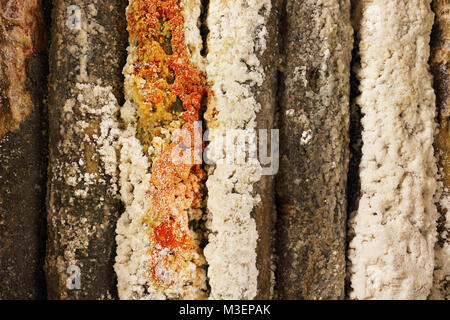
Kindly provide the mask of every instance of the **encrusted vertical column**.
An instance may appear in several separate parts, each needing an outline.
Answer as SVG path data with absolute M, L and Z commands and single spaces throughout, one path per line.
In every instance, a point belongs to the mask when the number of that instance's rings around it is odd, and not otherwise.
M 265 50 L 259 50 L 256 54 L 264 71 L 264 76 L 262 84 L 254 88 L 255 101 L 261 106 L 256 116 L 256 128 L 258 135 L 258 153 L 261 163 L 266 172 L 262 175 L 260 180 L 254 184 L 255 193 L 260 195 L 261 200 L 254 208 L 252 214 L 256 224 L 256 229 L 258 233 L 256 266 L 258 271 L 256 299 L 270 299 L 274 297 L 274 291 L 275 277 L 274 273 L 275 265 L 274 247 L 276 234 L 275 233 L 276 210 L 275 203 L 275 178 L 279 168 L 279 132 L 271 129 L 279 130 L 276 115 L 276 111 L 278 103 L 278 73 L 280 65 L 280 49 L 281 43 L 280 24 L 282 1 L 278 0 L 272 0 L 270 10 L 267 14 L 265 25 L 266 32 L 265 39 L 266 46 Z M 263 154 L 268 156 L 268 159 L 261 161 Z M 267 143 L 263 138 L 267 136 Z M 260 134 L 266 132 L 266 136 Z
M 131 0 L 127 9 L 127 16 L 129 36 L 128 61 L 124 69 L 126 102 L 121 109 L 121 119 L 124 127 L 120 140 L 120 183 L 122 200 L 126 209 L 117 224 L 117 241 L 118 245 L 115 269 L 118 276 L 119 295 L 121 299 L 203 299 L 207 297 L 205 262 L 200 245 L 203 239 L 204 180 L 205 174 L 201 166 L 201 112 L 209 92 L 202 69 L 204 59 L 201 55 L 202 41 L 198 27 L 201 5 L 200 0 Z
M 44 9 L 43 1 L 35 0 L 14 1 L 0 1 L 0 240 L 0 299 L 45 299 L 45 286 L 43 270 L 45 235 L 44 223 L 45 175 L 45 142 L 41 120 L 43 116 L 43 97 L 45 93 L 45 78 L 47 71 L 46 39 L 43 18 Z
M 118 121 L 118 104 L 122 99 L 123 80 L 121 73 L 125 58 L 126 28 L 124 15 L 125 1 L 109 0 L 54 0 L 53 4 L 50 57 L 49 94 L 48 102 L 49 116 L 49 161 L 47 207 L 48 239 L 47 243 L 46 272 L 49 299 L 110 299 L 117 296 L 115 274 L 113 268 L 115 252 L 115 230 L 120 208 L 120 201 L 118 197 L 118 185 L 117 142 L 119 134 Z
M 207 44 L 206 71 L 207 80 L 213 92 L 210 98 L 205 116 L 209 132 L 208 137 L 209 142 L 207 156 L 211 164 L 208 169 L 207 187 L 208 191 L 207 209 L 208 213 L 208 243 L 204 251 L 208 264 L 208 277 L 211 290 L 210 299 L 254 299 L 258 293 L 258 259 L 265 257 L 264 263 L 269 265 L 261 269 L 261 280 L 270 281 L 270 244 L 266 243 L 270 232 L 272 204 L 270 198 L 265 198 L 259 208 L 260 198 L 255 192 L 256 187 L 260 192 L 266 182 L 269 189 L 264 191 L 270 193 L 270 181 L 259 183 L 262 174 L 260 162 L 255 158 L 243 162 L 235 158 L 231 147 L 244 148 L 245 141 L 240 139 L 248 133 L 250 137 L 259 126 L 269 128 L 273 124 L 274 94 L 273 84 L 274 70 L 272 65 L 267 69 L 269 60 L 275 64 L 276 43 L 273 27 L 267 28 L 267 22 L 275 17 L 270 0 L 232 1 L 210 0 L 207 14 L 207 25 L 209 29 Z M 270 282 L 260 290 L 260 297 L 270 297 Z M 258 228 L 261 232 L 258 246 Z M 258 119 L 258 113 L 262 107 L 263 111 Z M 267 220 L 266 231 L 261 227 L 265 224 Z M 266 88 L 265 96 L 260 90 Z M 275 43 L 267 43 L 268 35 L 270 40 Z M 269 45 L 271 50 L 264 55 Z M 269 76 L 265 78 L 266 69 Z
M 284 62 L 280 89 L 280 172 L 277 179 L 276 191 L 278 200 L 277 247 L 276 293 L 279 299 L 344 299 L 346 227 L 346 187 L 348 163 L 349 123 L 350 65 L 353 37 L 350 21 L 350 1 L 296 1 L 286 0 L 283 27 L 284 44 L 283 48 Z
M 351 223 L 355 236 L 350 244 L 349 254 L 352 292 L 349 297 L 360 299 L 425 299 L 429 295 L 432 284 L 437 214 L 434 195 L 437 189 L 436 176 L 436 163 L 433 150 L 433 143 L 436 126 L 435 121 L 435 97 L 428 65 L 430 32 L 433 22 L 433 14 L 430 8 L 430 0 L 393 1 L 361 0 L 358 4 L 356 25 L 358 29 L 360 66 L 357 70 L 361 94 L 357 100 L 363 114 L 362 123 L 362 156 L 360 168 L 361 188 L 361 197 L 358 210 Z

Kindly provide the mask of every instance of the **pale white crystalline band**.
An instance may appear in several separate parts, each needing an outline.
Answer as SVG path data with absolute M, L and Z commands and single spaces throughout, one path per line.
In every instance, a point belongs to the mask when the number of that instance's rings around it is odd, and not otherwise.
M 362 195 L 357 213 L 352 222 L 355 234 L 350 246 L 352 298 L 365 299 L 427 299 L 432 285 L 437 212 L 433 199 L 437 188 L 436 176 L 437 172 L 433 150 L 433 140 L 436 128 L 435 121 L 435 96 L 431 85 L 432 81 L 428 68 L 430 34 L 433 22 L 433 14 L 430 9 L 430 0 L 361 0 L 359 4 L 359 53 L 361 60 L 361 67 L 357 72 L 360 83 L 361 96 L 356 100 L 362 109 L 363 141 L 362 159 L 360 169 Z
M 203 41 L 201 36 L 199 27 L 200 21 L 200 17 L 202 10 L 206 10 L 206 8 L 202 8 L 201 0 L 182 0 L 181 3 L 184 13 L 184 26 L 185 42 L 187 47 L 190 60 L 196 65 L 196 67 L 204 71 L 204 58 L 201 54 L 201 50 L 203 49 Z
M 253 130 L 256 126 L 256 115 L 260 107 L 256 101 L 252 91 L 262 83 L 265 74 L 256 55 L 264 51 L 266 30 L 265 23 L 271 4 L 270 0 L 210 0 L 207 21 L 209 32 L 207 45 L 208 49 L 206 71 L 208 82 L 214 93 L 205 116 L 210 134 L 209 138 L 208 155 L 215 163 L 208 171 L 209 176 L 207 181 L 208 197 L 207 205 L 208 215 L 207 226 L 210 232 L 204 253 L 208 264 L 208 277 L 211 290 L 210 299 L 251 299 L 256 296 L 257 290 L 256 245 L 258 236 L 255 223 L 251 213 L 258 200 L 253 194 L 253 184 L 260 179 L 261 169 L 259 162 L 240 164 L 224 161 L 222 157 L 226 154 L 226 146 L 222 143 L 226 138 L 227 130 L 236 129 Z

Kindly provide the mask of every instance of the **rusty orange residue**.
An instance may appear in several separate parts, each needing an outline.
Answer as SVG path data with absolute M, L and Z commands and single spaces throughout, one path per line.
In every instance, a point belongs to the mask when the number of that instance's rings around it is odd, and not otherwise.
M 191 163 L 175 164 L 172 160 L 172 154 L 180 142 L 179 138 L 164 139 L 163 130 L 173 133 L 177 129 L 183 129 L 194 137 L 194 122 L 200 120 L 202 103 L 209 93 L 203 73 L 189 61 L 187 48 L 185 42 L 183 12 L 179 0 L 137 0 L 131 2 L 127 11 L 128 29 L 131 44 L 135 46 L 137 54 L 131 69 L 133 80 L 133 98 L 138 104 L 138 135 L 146 151 L 151 147 L 154 149 L 149 195 L 151 207 L 144 220 L 149 231 L 151 262 L 151 272 L 154 283 L 166 287 L 191 282 L 195 272 L 190 264 L 202 265 L 200 248 L 189 230 L 188 210 L 201 208 L 202 203 L 203 183 L 205 174 L 200 165 Z M 194 154 L 194 143 L 188 147 Z M 161 138 L 155 144 L 155 138 Z
M 164 248 L 182 248 L 189 249 L 188 240 L 188 235 L 184 232 L 180 232 L 180 225 L 173 220 L 166 220 L 154 228 L 154 234 L 155 242 Z

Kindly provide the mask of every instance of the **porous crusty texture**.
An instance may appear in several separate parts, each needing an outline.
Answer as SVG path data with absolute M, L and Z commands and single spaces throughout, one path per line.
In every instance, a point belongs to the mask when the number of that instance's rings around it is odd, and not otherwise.
M 203 59 L 200 54 L 202 42 L 198 28 L 198 21 L 201 11 L 201 2 L 194 0 L 153 2 L 142 0 L 131 0 L 127 10 L 128 26 L 130 42 L 127 64 L 124 69 L 126 104 L 120 109 L 124 128 L 120 141 L 120 178 L 121 194 L 126 210 L 118 221 L 116 238 L 118 245 L 115 269 L 118 276 L 119 295 L 121 299 L 204 299 L 207 295 L 205 264 L 199 245 L 202 236 L 193 227 L 200 225 L 203 188 L 201 178 L 204 174 L 199 165 L 184 163 L 175 166 L 169 154 L 163 151 L 177 143 L 174 129 L 181 128 L 189 130 L 193 117 L 198 116 L 199 110 L 193 110 L 193 106 L 200 108 L 200 101 L 203 94 L 204 80 L 198 67 Z M 142 64 L 150 67 L 151 74 L 140 68 Z M 156 23 L 151 20 L 156 14 L 161 19 Z M 183 77 L 183 73 L 193 75 L 188 79 Z M 164 12 L 163 7 L 172 9 Z M 178 102 L 181 108 L 174 108 Z M 201 92 L 193 92 L 197 88 Z
M 184 19 L 184 29 L 185 41 L 187 48 L 189 52 L 189 58 L 196 66 L 202 70 L 204 70 L 205 58 L 202 54 L 203 46 L 204 46 L 202 37 L 200 32 L 200 28 L 201 20 L 200 22 L 201 15 L 208 8 L 203 8 L 201 0 L 182 0 L 181 5 L 183 9 Z
M 149 208 L 149 204 L 146 200 L 146 193 L 149 188 L 150 175 L 149 170 L 149 162 L 144 153 L 142 144 L 136 137 L 136 122 L 134 106 L 129 106 L 133 118 L 124 117 L 124 110 L 122 109 L 122 118 L 126 127 L 122 132 L 119 142 L 120 146 L 120 188 L 121 198 L 126 209 L 118 221 L 116 230 L 117 254 L 114 267 L 118 280 L 118 291 L 120 299 L 143 299 L 147 297 L 155 299 L 164 299 L 165 295 L 155 290 L 150 290 L 148 269 L 149 259 L 146 248 L 147 239 L 145 228 L 141 221 Z
M 41 0 L 23 0 L 21 1 L 1 1 L 0 6 L 0 123 L 0 139 L 9 131 L 19 129 L 20 123 L 25 120 L 32 111 L 35 104 L 30 95 L 28 77 L 30 59 L 43 49 L 43 8 Z
M 426 299 L 431 290 L 433 272 L 437 214 L 434 196 L 437 188 L 436 177 L 437 170 L 433 150 L 433 139 L 435 131 L 435 96 L 431 85 L 432 81 L 428 66 L 430 35 L 433 19 L 429 0 L 402 1 L 363 0 L 358 3 L 358 34 L 361 65 L 357 72 L 361 94 L 357 100 L 362 112 L 363 139 L 362 158 L 360 167 L 361 195 L 358 211 L 352 221 L 355 236 L 351 242 L 349 252 L 352 291 L 349 297 L 357 299 Z
M 258 57 L 266 48 L 267 31 L 265 24 L 271 9 L 271 2 L 267 0 L 234 1 L 211 0 L 208 7 L 207 24 L 209 31 L 207 42 L 206 73 L 208 82 L 214 94 L 209 101 L 205 117 L 209 131 L 207 156 L 213 164 L 208 169 L 207 187 L 208 191 L 207 207 L 208 217 L 207 227 L 209 231 L 208 242 L 204 252 L 208 265 L 208 277 L 211 290 L 210 299 L 253 299 L 257 293 L 257 283 L 256 252 L 258 235 L 255 222 L 251 214 L 259 199 L 255 194 L 253 185 L 261 178 L 261 167 L 257 159 L 245 162 L 229 161 L 230 153 L 223 141 L 234 142 L 230 145 L 243 147 L 239 139 L 246 133 L 231 131 L 235 129 L 248 130 L 249 135 L 256 127 L 256 116 L 261 107 L 255 99 L 254 88 L 261 86 L 264 80 L 264 71 Z
M 283 47 L 285 59 L 281 77 L 279 118 L 280 116 L 280 167 L 276 187 L 278 211 L 277 222 L 277 246 L 276 294 L 279 299 L 337 299 L 344 298 L 346 221 L 346 186 L 348 162 L 349 92 L 350 63 L 353 37 L 350 22 L 350 2 L 346 0 L 340 1 L 296 1 L 286 0 Z
M 49 299 L 110 299 L 116 297 L 116 279 L 113 267 L 115 251 L 115 226 L 119 216 L 120 202 L 118 197 L 117 142 L 119 133 L 118 122 L 118 106 L 122 96 L 123 81 L 121 76 L 126 40 L 126 30 L 123 13 L 125 9 L 124 1 L 108 0 L 77 0 L 71 1 L 59 0 L 54 2 L 52 17 L 49 88 L 49 161 L 47 207 L 47 220 L 48 234 L 46 263 L 45 267 Z M 66 11 L 70 5 L 77 5 L 81 11 L 81 23 L 79 28 L 70 29 L 67 23 L 72 13 Z M 70 266 L 80 267 L 81 289 L 75 290 L 68 285 Z
M 45 218 L 44 194 L 45 178 L 45 139 L 42 133 L 41 118 L 43 114 L 43 97 L 45 90 L 44 82 L 47 71 L 46 41 L 44 35 L 46 29 L 43 23 L 44 4 L 40 1 L 1 1 L 0 6 L 0 182 L 0 300 L 17 299 L 45 299 L 45 282 L 42 267 L 45 251 Z
M 449 119 L 450 115 L 449 94 L 450 32 L 450 2 L 447 0 L 436 0 L 432 2 L 432 8 L 435 14 L 435 21 L 431 37 L 431 57 L 430 61 L 431 71 L 434 77 L 434 87 L 436 95 L 437 117 L 439 124 L 439 132 L 435 140 L 436 155 L 438 159 L 440 182 L 440 189 L 441 193 L 438 205 L 438 209 L 440 216 L 438 220 L 438 240 L 435 247 L 435 265 L 433 286 L 430 299 L 445 299 L 450 300 L 450 189 L 450 130 Z

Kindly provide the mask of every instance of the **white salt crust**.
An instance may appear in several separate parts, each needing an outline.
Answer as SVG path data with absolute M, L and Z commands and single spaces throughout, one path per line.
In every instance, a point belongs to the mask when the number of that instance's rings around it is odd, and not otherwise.
M 85 151 L 80 150 L 82 157 L 76 162 L 63 162 L 55 169 L 56 175 L 60 174 L 68 185 L 79 188 L 74 191 L 74 196 L 85 198 L 88 194 L 90 185 L 99 183 L 104 185 L 108 184 L 108 194 L 115 197 L 118 191 L 117 180 L 118 175 L 117 168 L 117 141 L 120 131 L 118 127 L 117 118 L 119 107 L 116 99 L 112 92 L 112 88 L 97 85 L 77 83 L 72 92 L 76 99 L 70 99 L 66 100 L 63 110 L 67 121 L 73 121 L 77 124 L 72 128 L 67 128 L 66 124 L 61 124 L 60 128 L 60 132 L 64 139 L 58 143 L 58 148 L 64 151 L 74 147 L 71 138 L 74 130 L 76 134 L 84 133 L 84 142 L 92 146 L 95 153 L 98 154 L 102 162 L 100 173 L 90 173 L 86 172 Z M 85 134 L 87 128 L 91 129 L 98 126 L 98 133 Z
M 105 87 L 97 85 L 77 83 L 71 91 L 71 96 L 75 97 L 66 101 L 63 108 L 65 120 L 60 125 L 60 133 L 63 138 L 58 144 L 58 148 L 65 154 L 69 154 L 74 148 L 72 137 L 82 135 L 85 148 L 80 149 L 78 161 L 58 161 L 53 168 L 53 175 L 64 180 L 66 184 L 74 188 L 73 197 L 69 197 L 69 204 L 73 205 L 76 198 L 90 198 L 89 191 L 92 185 L 107 185 L 107 192 L 110 197 L 116 197 L 118 192 L 117 151 L 117 141 L 120 131 L 116 120 L 119 108 L 111 87 Z M 66 243 L 64 255 L 57 258 L 57 267 L 61 275 L 66 275 L 67 265 L 78 265 L 75 253 L 81 248 L 87 248 L 91 239 L 99 229 L 108 229 L 110 216 L 106 215 L 102 223 L 94 226 L 88 223 L 87 219 L 69 215 L 60 221 L 61 225 L 70 224 L 73 232 L 68 235 L 62 235 L 61 243 Z M 89 174 L 87 166 L 87 156 L 92 157 L 98 156 L 101 160 L 98 171 Z M 86 146 L 91 146 L 92 154 L 87 155 Z M 100 198 L 99 208 L 105 199 Z M 49 203 L 53 204 L 52 197 Z M 66 123 L 76 124 L 70 126 Z M 53 219 L 58 218 L 54 215 Z
M 208 195 L 207 206 L 208 216 L 207 227 L 209 231 L 208 243 L 204 250 L 208 265 L 208 277 L 211 290 L 210 299 L 251 299 L 256 296 L 257 287 L 256 249 L 258 236 L 255 222 L 250 214 L 258 201 L 258 197 L 253 195 L 253 184 L 261 178 L 261 168 L 257 160 L 247 164 L 230 163 L 222 158 L 228 153 L 223 142 L 226 135 L 226 130 L 235 129 L 251 130 L 256 128 L 256 115 L 260 108 L 256 101 L 252 91 L 262 84 L 264 76 L 263 69 L 257 57 L 265 48 L 265 20 L 270 11 L 271 2 L 267 0 L 210 0 L 208 9 L 207 24 L 209 31 L 207 46 L 206 70 L 207 80 L 215 95 L 209 103 L 205 117 L 208 127 L 211 131 L 209 137 L 208 158 L 217 162 L 209 168 L 207 183 Z
M 131 123 L 125 120 L 122 112 L 122 119 L 125 123 L 125 128 L 119 140 L 120 148 L 120 192 L 124 205 L 126 209 L 118 221 L 116 232 L 117 251 L 116 262 L 114 268 L 116 272 L 118 280 L 118 291 L 120 299 L 164 299 L 166 295 L 153 289 L 149 283 L 148 264 L 149 258 L 146 247 L 148 243 L 146 235 L 146 231 L 141 221 L 148 209 L 149 202 L 146 198 L 146 193 L 149 188 L 150 175 L 149 173 L 149 163 L 147 158 L 144 154 L 142 145 L 136 137 L 135 123 Z M 133 108 L 126 104 L 123 108 Z
M 190 286 L 173 286 L 169 289 L 155 286 L 150 280 L 152 276 L 149 272 L 150 263 L 148 233 L 145 226 L 141 221 L 150 208 L 150 202 L 146 193 L 150 189 L 151 163 L 148 156 L 144 154 L 142 143 L 136 138 L 137 112 L 137 105 L 133 102 L 131 94 L 134 83 L 130 76 L 135 57 L 136 47 L 131 44 L 128 48 L 128 54 L 127 63 L 124 70 L 125 80 L 125 93 L 126 103 L 121 109 L 121 118 L 124 129 L 119 140 L 120 150 L 120 193 L 126 210 L 118 222 L 116 232 L 117 251 L 116 262 L 114 267 L 118 280 L 118 291 L 120 299 L 196 299 L 204 295 L 206 288 L 206 274 L 201 270 L 196 273 L 197 277 Z M 202 46 L 202 40 L 197 25 L 201 10 L 201 2 L 197 0 L 184 0 L 182 4 L 185 12 L 185 35 L 191 61 L 202 65 L 202 57 L 200 53 Z M 193 211 L 188 213 L 192 219 L 198 220 L 198 212 Z M 191 263 L 187 267 L 190 274 L 197 266 Z M 192 238 L 197 238 L 190 229 Z M 175 281 L 177 275 L 166 275 L 173 277 Z
M 188 51 L 190 61 L 194 63 L 199 69 L 204 70 L 205 58 L 201 55 L 201 51 L 203 47 L 203 43 L 202 38 L 200 32 L 200 16 L 202 12 L 202 7 L 201 0 L 182 0 L 181 4 L 184 13 L 185 41 Z
M 433 14 L 430 9 L 430 0 L 362 0 L 358 2 L 360 15 L 359 30 L 361 67 L 357 72 L 360 83 L 361 96 L 356 101 L 362 108 L 363 144 L 360 172 L 362 195 L 357 213 L 351 222 L 355 235 L 350 245 L 351 298 L 364 299 L 426 299 L 430 292 L 433 274 L 437 211 L 434 203 L 437 186 L 436 177 L 437 171 L 433 150 L 433 138 L 436 130 L 435 117 L 435 96 L 431 85 L 432 80 L 428 67 L 430 33 L 433 22 Z

